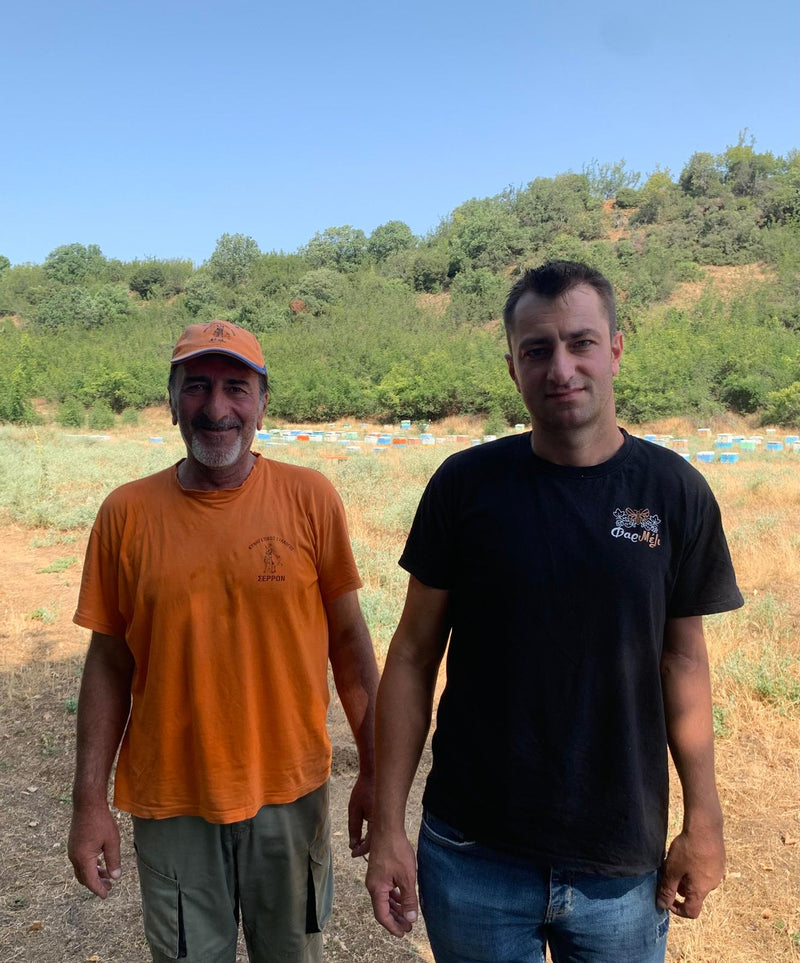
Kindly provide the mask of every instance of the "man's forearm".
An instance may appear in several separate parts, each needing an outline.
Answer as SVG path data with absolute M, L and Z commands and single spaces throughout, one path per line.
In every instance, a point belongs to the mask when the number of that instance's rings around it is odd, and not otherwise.
M 709 665 L 700 616 L 670 620 L 666 626 L 661 667 L 665 720 L 670 748 L 683 789 L 684 817 L 682 830 L 669 846 L 659 881 L 657 905 L 682 917 L 695 918 L 701 913 L 705 898 L 720 882 L 724 875 L 725 859 L 722 813 L 715 782 L 712 709 Z
M 686 825 L 697 819 L 721 825 L 722 818 L 715 781 L 713 722 L 709 669 L 707 659 L 700 655 L 687 656 L 666 652 L 662 662 L 662 685 L 669 746 L 682 787 Z
M 437 665 L 426 669 L 412 663 L 401 650 L 390 650 L 379 689 L 376 716 L 376 754 L 377 760 L 375 829 L 379 832 L 404 832 L 404 821 L 407 798 L 416 772 L 431 722 Z
M 359 755 L 360 772 L 372 778 L 374 771 L 374 723 L 375 703 L 378 684 L 378 670 L 370 634 L 362 613 L 356 591 L 351 591 L 327 604 L 326 609 L 329 627 L 329 656 L 336 689 L 355 739 Z
M 110 772 L 127 723 L 130 707 L 130 689 L 133 661 L 123 641 L 94 633 L 84 668 L 78 706 L 76 764 L 73 798 L 76 807 L 101 803 L 105 803 Z
M 371 641 L 367 628 L 364 624 L 361 630 L 357 626 L 349 630 L 331 653 L 331 664 L 336 688 L 354 737 L 359 755 L 360 768 L 362 772 L 374 772 L 374 731 L 376 694 L 378 686 L 378 673 Z

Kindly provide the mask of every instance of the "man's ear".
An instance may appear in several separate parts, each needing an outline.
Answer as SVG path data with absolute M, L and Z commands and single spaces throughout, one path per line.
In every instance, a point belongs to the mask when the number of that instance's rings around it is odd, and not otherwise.
M 261 430 L 263 422 L 264 417 L 267 409 L 269 397 L 269 392 L 265 393 L 257 420 L 257 430 Z
M 517 378 L 512 356 L 508 352 L 504 356 L 506 361 L 509 375 L 514 383 L 518 392 L 520 392 L 520 387 Z
M 612 372 L 614 376 L 619 374 L 620 361 L 623 351 L 623 336 L 621 332 L 617 331 L 614 336 L 611 346 L 612 356 Z

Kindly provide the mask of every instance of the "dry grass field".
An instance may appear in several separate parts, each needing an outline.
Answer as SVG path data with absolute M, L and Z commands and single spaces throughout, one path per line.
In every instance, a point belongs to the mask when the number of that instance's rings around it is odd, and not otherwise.
M 121 815 L 125 876 L 105 904 L 83 891 L 73 879 L 66 852 L 76 700 L 87 633 L 71 623 L 88 529 L 103 495 L 114 486 L 174 462 L 182 453 L 179 438 L 163 412 L 148 412 L 137 426 L 114 429 L 109 439 L 52 428 L 0 428 L 0 825 L 0 961 L 142 963 L 148 959 L 138 906 L 138 885 L 125 815 Z M 729 873 L 698 922 L 673 921 L 667 958 L 675 963 L 781 963 L 798 960 L 798 591 L 799 577 L 798 454 L 789 451 L 769 452 L 743 452 L 737 464 L 700 464 L 720 502 L 746 607 L 706 621 L 712 665 L 719 782 L 726 821 Z M 385 653 L 402 604 L 406 578 L 396 563 L 421 490 L 436 465 L 463 442 L 453 440 L 432 446 L 393 446 L 377 455 L 369 446 L 359 454 L 338 443 L 296 443 L 262 449 L 267 456 L 307 464 L 327 473 L 343 496 L 364 585 L 362 601 L 380 659 Z M 333 920 L 326 935 L 327 960 L 372 963 L 431 959 L 421 925 L 411 940 L 393 941 L 373 922 L 363 882 L 365 863 L 350 860 L 346 850 L 344 805 L 354 769 L 354 757 L 340 709 L 334 700 L 330 716 L 334 750 L 333 795 L 337 892 Z M 687 439 L 691 452 L 711 446 L 690 423 L 674 421 L 631 429 Z M 482 426 L 475 421 L 435 425 L 435 434 L 480 437 Z M 417 821 L 423 768 L 411 798 L 409 827 Z M 745 424 L 724 422 L 707 426 L 713 431 L 752 433 Z M 671 822 L 675 829 L 681 822 L 679 794 L 673 792 Z

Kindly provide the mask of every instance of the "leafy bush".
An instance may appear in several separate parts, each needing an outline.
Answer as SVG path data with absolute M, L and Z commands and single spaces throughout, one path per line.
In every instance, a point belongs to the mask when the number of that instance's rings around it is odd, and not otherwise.
M 638 206 L 640 195 L 636 189 L 627 187 L 622 187 L 617 191 L 615 201 L 616 207 L 622 209 L 628 209 Z
M 31 423 L 37 420 L 33 407 L 26 393 L 26 381 L 20 365 L 6 380 L 0 380 L 0 422 L 23 423 Z
M 772 424 L 796 429 L 800 423 L 800 380 L 783 389 L 767 393 L 761 419 L 761 425 Z
M 41 327 L 51 330 L 56 330 L 62 327 L 79 327 L 88 328 L 95 324 L 98 319 L 97 310 L 93 299 L 85 288 L 78 286 L 60 288 L 44 299 L 39 305 L 34 314 L 35 319 Z
M 83 427 L 86 419 L 86 413 L 83 405 L 76 397 L 68 397 L 62 402 L 57 411 L 55 419 L 57 423 L 63 427 Z
M 131 276 L 129 282 L 130 290 L 138 294 L 141 298 L 146 300 L 154 296 L 164 284 L 167 276 L 161 263 L 157 261 L 148 261 L 135 270 Z
M 501 316 L 508 285 L 504 277 L 496 274 L 484 268 L 473 270 L 466 270 L 456 275 L 450 288 L 451 298 L 449 313 L 454 320 L 483 323 Z
M 106 430 L 112 428 L 115 423 L 114 414 L 109 405 L 101 400 L 97 400 L 90 406 L 87 417 L 88 426 L 93 429 L 98 430 Z
M 489 413 L 484 424 L 484 434 L 489 435 L 500 436 L 506 433 L 509 426 L 503 411 L 497 408 L 493 408 Z

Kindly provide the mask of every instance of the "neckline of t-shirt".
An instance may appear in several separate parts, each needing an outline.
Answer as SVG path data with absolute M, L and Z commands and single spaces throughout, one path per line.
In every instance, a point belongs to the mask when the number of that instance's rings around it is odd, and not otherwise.
M 621 426 L 619 429 L 623 437 L 623 443 L 611 458 L 597 465 L 583 466 L 557 465 L 542 458 L 534 452 L 531 443 L 532 431 L 521 437 L 524 442 L 523 456 L 539 472 L 563 478 L 594 478 L 603 476 L 618 470 L 631 454 L 633 446 L 633 439 Z
M 256 474 L 260 472 L 264 460 L 259 452 L 253 452 L 256 459 L 249 474 L 238 487 L 213 490 L 186 488 L 182 485 L 178 477 L 178 469 L 184 458 L 175 464 L 173 476 L 175 486 L 181 494 L 196 500 L 218 502 L 237 498 L 247 487 Z

